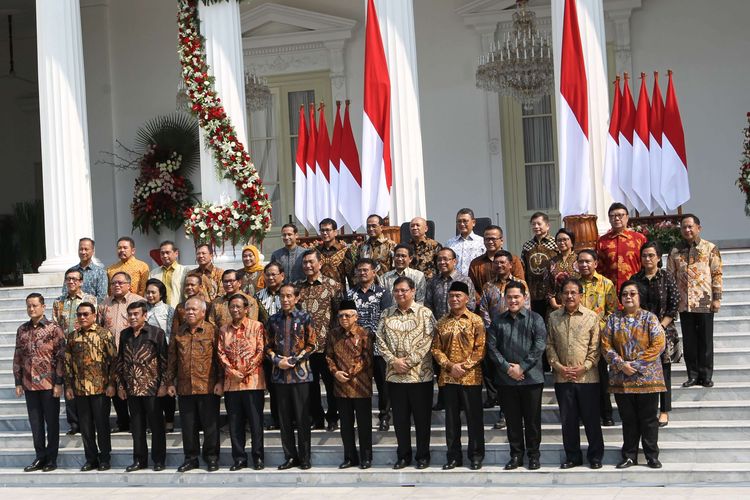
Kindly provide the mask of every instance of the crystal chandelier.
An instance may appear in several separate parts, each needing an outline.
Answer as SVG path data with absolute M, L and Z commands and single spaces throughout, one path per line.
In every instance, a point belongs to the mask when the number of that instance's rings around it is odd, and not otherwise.
M 255 74 L 245 73 L 245 86 L 246 106 L 252 111 L 258 111 L 267 108 L 271 99 L 271 93 L 265 78 L 258 77 Z
M 489 53 L 479 57 L 479 63 L 476 73 L 476 86 L 481 89 L 513 97 L 521 103 L 526 111 L 531 109 L 542 97 L 551 93 L 554 87 L 554 76 L 551 44 L 549 34 L 540 34 L 536 26 L 535 12 L 525 10 L 526 0 L 517 0 L 512 29 L 503 36 L 499 22 L 494 34 L 494 39 L 491 43 Z

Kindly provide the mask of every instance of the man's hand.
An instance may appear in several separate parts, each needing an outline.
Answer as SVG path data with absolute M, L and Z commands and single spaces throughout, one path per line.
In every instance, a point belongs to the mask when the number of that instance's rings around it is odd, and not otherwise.
M 716 313 L 718 313 L 720 309 L 721 305 L 721 301 L 719 300 L 712 300 L 710 308 L 711 312 Z
M 637 372 L 637 371 L 634 367 L 633 368 L 629 362 L 625 362 L 622 367 L 621 371 L 627 375 L 627 376 L 631 376 Z
M 16 385 L 15 388 L 15 393 L 17 397 L 21 397 L 24 393 L 24 390 L 22 385 Z
M 585 373 L 585 369 L 582 365 L 580 366 L 567 367 L 567 375 L 569 380 L 576 381 Z
M 242 380 L 244 377 L 242 373 L 235 369 L 226 369 L 227 373 L 229 373 L 231 377 L 240 380 Z
M 511 378 L 517 381 L 521 381 L 524 380 L 524 374 L 522 369 L 519 365 L 514 363 L 510 363 L 507 373 Z
M 279 368 L 286 370 L 290 369 L 295 365 L 291 363 L 290 363 L 288 357 L 282 357 L 282 358 L 279 363 Z
M 115 387 L 110 385 L 106 388 L 105 393 L 106 396 L 111 398 L 115 396 L 116 392 Z
M 461 365 L 462 364 L 454 364 L 451 368 L 450 372 L 450 376 L 455 379 L 459 379 L 465 375 L 466 371 Z
M 66 388 L 65 391 L 65 399 L 69 401 L 73 400 L 75 397 L 72 389 L 68 388 Z
M 120 387 L 122 388 L 118 388 L 117 392 L 118 396 L 121 400 L 126 400 L 127 398 L 127 394 L 124 388 Z
M 395 371 L 400 374 L 404 374 L 408 372 L 409 368 L 404 358 L 396 358 L 392 363 L 392 365 Z
M 219 382 L 220 383 L 216 383 L 213 390 L 214 395 L 221 396 L 223 395 L 223 384 Z
M 172 397 L 175 397 L 176 395 L 176 391 L 175 386 L 169 386 L 167 389 L 167 394 Z
M 338 382 L 343 383 L 349 382 L 350 379 L 348 373 L 343 371 L 337 371 L 334 375 L 334 376 Z
M 162 386 L 164 385 L 160 386 L 157 392 L 157 397 L 163 397 L 167 395 L 167 390 L 166 386 Z

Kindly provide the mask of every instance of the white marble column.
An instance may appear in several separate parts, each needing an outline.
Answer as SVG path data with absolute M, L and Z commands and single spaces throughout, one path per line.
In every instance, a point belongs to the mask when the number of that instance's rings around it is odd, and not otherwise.
M 36 20 L 40 121 L 43 183 L 46 259 L 39 269 L 39 273 L 51 273 L 64 271 L 79 260 L 77 255 L 78 239 L 82 237 L 93 237 L 93 220 L 84 69 L 79 0 L 36 0 Z
M 208 5 L 199 2 L 200 33 L 204 36 L 209 73 L 215 78 L 215 88 L 230 119 L 239 140 L 243 141 L 245 149 L 249 151 L 247 130 L 242 39 L 239 4 L 236 0 Z M 218 177 L 214 156 L 208 147 L 205 135 L 201 129 L 200 133 L 201 197 L 203 201 L 225 204 L 239 196 L 232 181 Z M 234 256 L 231 246 L 227 245 L 223 255 L 217 255 L 216 261 L 221 262 L 225 268 L 227 263 L 240 260 L 239 249 Z M 220 247 L 216 252 L 221 253 Z
M 393 175 L 391 195 L 391 225 L 399 225 L 417 216 L 427 217 L 426 209 L 422 144 L 419 105 L 419 95 L 413 5 L 412 0 L 375 0 L 379 23 L 391 81 L 391 140 Z

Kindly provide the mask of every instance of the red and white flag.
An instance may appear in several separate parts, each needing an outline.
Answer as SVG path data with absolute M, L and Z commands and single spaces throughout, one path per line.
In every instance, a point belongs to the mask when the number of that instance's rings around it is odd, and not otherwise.
M 316 184 L 317 188 L 316 195 L 316 214 L 319 220 L 326 218 L 334 218 L 331 212 L 330 193 L 330 144 L 324 110 L 325 104 L 321 103 L 319 109 L 319 123 L 316 144 Z
M 633 138 L 634 133 L 635 113 L 636 112 L 629 86 L 629 77 L 625 72 L 623 86 L 623 97 L 620 104 L 618 169 L 619 184 L 620 188 L 626 196 L 627 200 L 637 209 L 639 205 L 639 199 L 632 189 Z
M 590 162 L 588 102 L 587 79 L 575 0 L 566 0 L 563 20 L 560 85 L 560 104 L 561 108 L 558 112 L 560 137 L 559 136 L 560 210 L 562 216 L 587 213 L 589 208 L 590 188 Z
M 633 161 L 632 188 L 639 200 L 637 207 L 640 212 L 647 214 L 652 212 L 651 179 L 649 156 L 649 119 L 650 109 L 646 85 L 646 74 L 641 72 L 641 83 L 634 125 L 633 144 Z
M 294 200 L 295 206 L 295 215 L 297 219 L 303 226 L 307 226 L 308 222 L 306 216 L 306 159 L 307 137 L 307 132 L 304 109 L 304 105 L 300 105 L 299 114 L 297 145 L 295 163 L 295 196 Z
M 684 133 L 676 95 L 674 88 L 671 69 L 668 73 L 669 78 L 663 122 L 662 155 L 662 185 L 661 192 L 669 210 L 675 210 L 690 199 L 690 194 Z
M 330 196 L 332 217 L 336 220 L 339 226 L 344 224 L 345 220 L 339 210 L 339 205 L 338 198 L 340 178 L 340 154 L 341 146 L 342 124 L 340 112 L 341 101 L 336 101 L 336 108 L 333 133 L 331 142 L 330 155 Z
M 610 117 L 609 131 L 606 143 L 606 152 L 604 168 L 604 184 L 614 201 L 621 202 L 626 201 L 626 196 L 619 186 L 618 166 L 619 144 L 619 131 L 620 109 L 622 97 L 622 93 L 620 87 L 620 78 L 618 74 L 614 83 L 614 93 L 612 110 Z
M 317 174 L 316 167 L 316 151 L 317 133 L 315 121 L 315 103 L 310 103 L 309 107 L 310 125 L 308 136 L 306 159 L 307 174 L 306 179 L 306 210 L 307 224 L 308 228 L 314 230 L 318 227 L 318 223 L 320 219 L 317 213 L 316 206 Z
M 364 73 L 364 100 L 362 154 L 362 191 L 361 214 L 377 214 L 383 217 L 389 213 L 391 203 L 390 194 L 392 183 L 391 140 L 390 79 L 375 6 L 373 0 L 368 0 L 367 10 Z
M 362 179 L 358 152 L 351 125 L 349 110 L 349 99 L 346 103 L 341 139 L 340 160 L 340 171 L 338 199 L 340 212 L 353 231 L 363 225 L 362 206 Z
M 655 210 L 658 205 L 665 213 L 669 210 L 662 194 L 662 138 L 664 107 L 664 103 L 658 82 L 658 72 L 654 72 L 654 83 L 651 100 L 651 110 L 649 118 L 650 137 L 649 148 L 649 152 L 651 179 L 651 193 L 653 201 L 652 206 Z

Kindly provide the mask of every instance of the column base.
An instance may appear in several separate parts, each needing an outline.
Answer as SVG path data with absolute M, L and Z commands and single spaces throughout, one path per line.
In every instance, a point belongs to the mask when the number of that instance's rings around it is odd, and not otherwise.
M 60 271 L 58 272 L 48 272 L 28 274 L 23 274 L 23 286 L 28 287 L 50 287 L 54 286 L 61 287 L 64 282 L 64 271 Z

